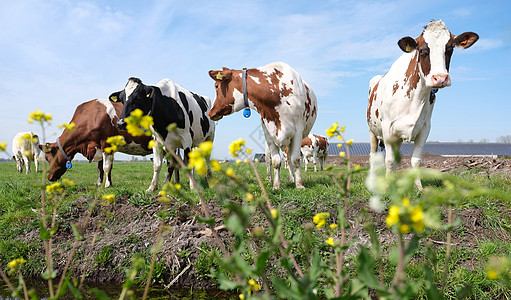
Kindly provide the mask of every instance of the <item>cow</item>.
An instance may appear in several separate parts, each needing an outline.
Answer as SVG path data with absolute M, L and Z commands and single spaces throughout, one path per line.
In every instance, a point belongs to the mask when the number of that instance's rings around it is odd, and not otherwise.
M 50 143 L 40 147 L 45 153 L 46 160 L 50 163 L 50 167 L 48 177 L 49 181 L 56 181 L 67 171 L 66 163 L 71 161 L 78 152 L 87 158 L 89 162 L 98 161 L 98 185 L 102 184 L 104 175 L 106 174 L 105 187 L 110 187 L 112 183 L 111 178 L 111 171 L 114 155 L 104 152 L 103 149 L 110 146 L 106 141 L 109 136 L 122 135 L 126 141 L 125 145 L 118 147 L 118 151 L 124 153 L 132 155 L 147 155 L 154 152 L 147 147 L 151 137 L 146 136 L 138 137 L 133 137 L 126 132 L 117 128 L 116 123 L 123 107 L 122 102 L 114 102 L 104 99 L 96 99 L 80 104 L 76 109 L 70 123 L 74 123 L 75 127 L 73 130 L 65 129 L 62 134 L 58 137 L 56 142 Z M 169 174 L 166 180 L 170 180 L 171 170 Z M 160 148 L 156 144 L 154 148 Z
M 440 89 L 451 85 L 451 81 L 448 71 L 454 47 L 461 49 L 470 48 L 478 39 L 478 34 L 471 32 L 466 32 L 456 36 L 451 33 L 442 21 L 431 21 L 425 28 L 421 35 L 415 39 L 408 36 L 400 39 L 397 44 L 404 53 L 393 63 L 390 69 L 386 74 L 373 77 L 370 82 L 369 95 L 369 101 L 367 111 L 367 121 L 370 133 L 370 152 L 372 157 L 378 151 L 378 143 L 386 148 L 385 161 L 387 172 L 395 171 L 396 165 L 394 151 L 398 151 L 403 141 L 409 142 L 414 141 L 414 146 L 411 162 L 412 168 L 419 168 L 422 160 L 422 152 L 431 128 L 431 117 L 434 104 L 436 100 L 436 92 Z M 418 189 L 423 190 L 419 177 L 415 182 Z
M 294 181 L 297 188 L 304 188 L 300 170 L 300 149 L 302 139 L 308 135 L 315 122 L 317 114 L 317 102 L 315 94 L 309 86 L 293 68 L 283 62 L 275 62 L 268 65 L 250 69 L 236 70 L 225 68 L 221 70 L 209 70 L 209 75 L 215 82 L 216 98 L 208 116 L 215 121 L 219 121 L 222 117 L 247 108 L 256 110 L 261 115 L 261 122 L 266 144 L 265 152 L 268 176 L 271 182 L 271 168 L 274 167 L 273 189 L 279 189 L 281 185 L 279 176 L 281 163 L 280 151 L 289 146 L 290 173 L 295 175 L 289 178 Z
M 163 144 L 170 152 L 180 148 L 184 150 L 184 164 L 188 164 L 189 154 L 192 148 L 205 141 L 214 141 L 215 123 L 207 116 L 212 103 L 208 97 L 199 95 L 186 89 L 169 79 L 163 79 L 154 86 L 145 85 L 139 78 L 129 78 L 124 90 L 113 93 L 110 97 L 120 97 L 125 99 L 124 107 L 117 123 L 118 128 L 124 129 L 127 125 L 125 119 L 136 109 L 140 109 L 145 114 L 153 117 L 154 125 L 153 134 L 156 140 Z M 158 165 L 161 167 L 162 155 L 156 151 L 154 153 L 155 173 Z M 176 125 L 176 131 L 168 131 L 167 127 L 172 124 Z M 153 178 L 152 184 L 156 183 Z
M 324 168 L 328 154 L 329 143 L 327 138 L 323 136 L 316 135 L 311 133 L 307 137 L 302 140 L 301 148 L 301 152 L 303 160 L 305 167 L 305 171 L 307 171 L 308 162 L 311 157 L 314 165 L 314 171 L 317 172 L 317 166 L 318 162 L 322 171 Z
M 38 162 L 40 151 L 38 147 L 39 139 L 37 135 L 31 132 L 20 132 L 13 138 L 12 145 L 13 159 L 15 160 L 18 173 L 22 173 L 23 164 L 25 165 L 26 173 L 27 175 L 30 171 L 30 162 L 34 161 L 36 172 L 38 172 Z

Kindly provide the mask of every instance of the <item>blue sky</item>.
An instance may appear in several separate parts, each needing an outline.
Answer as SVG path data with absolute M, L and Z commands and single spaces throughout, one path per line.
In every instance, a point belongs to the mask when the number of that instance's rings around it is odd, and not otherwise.
M 511 17 L 511 1 L 362 1 L 131 1 L 108 1 L 22 0 L 4 2 L 0 11 L 0 124 L 0 142 L 11 142 L 17 132 L 28 131 L 41 132 L 36 125 L 27 123 L 29 113 L 37 109 L 53 115 L 52 127 L 47 128 L 47 141 L 54 141 L 61 132 L 55 125 L 70 121 L 76 106 L 91 99 L 108 97 L 110 93 L 122 89 L 130 76 L 140 77 L 145 84 L 155 84 L 163 78 L 169 78 L 190 90 L 214 99 L 214 82 L 208 75 L 210 69 L 256 67 L 275 61 L 286 62 L 299 72 L 317 94 L 319 109 L 313 133 L 324 135 L 326 129 L 335 122 L 347 127 L 346 136 L 358 142 L 368 142 L 366 111 L 369 80 L 375 75 L 384 74 L 401 53 L 396 41 L 405 36 L 417 37 L 431 19 L 442 19 L 455 36 L 469 30 L 478 33 L 481 39 L 468 50 L 455 49 L 451 63 L 452 86 L 440 91 L 437 95 L 429 141 L 478 141 L 482 139 L 493 141 L 499 136 L 511 134 L 509 81 L 511 77 Z M 239 112 L 218 121 L 213 155 L 217 158 L 227 158 L 229 142 L 242 138 L 257 152 L 263 151 L 259 116 L 255 113 L 247 120 Z

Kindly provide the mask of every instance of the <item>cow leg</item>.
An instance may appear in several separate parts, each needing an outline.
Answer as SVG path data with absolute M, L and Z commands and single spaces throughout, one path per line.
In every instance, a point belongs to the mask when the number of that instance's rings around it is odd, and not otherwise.
M 174 160 L 173 158 L 172 162 L 174 165 L 174 184 L 176 184 L 180 182 L 180 176 L 179 172 L 180 168 L 179 169 L 177 160 Z M 175 152 L 177 156 L 181 157 L 179 148 L 178 150 L 177 148 Z
M 318 165 L 317 157 L 317 153 L 315 150 L 313 153 L 313 157 L 314 171 L 317 172 L 317 163 Z
M 105 188 L 107 188 L 111 186 L 112 185 L 111 178 L 111 172 L 113 163 L 114 155 L 112 154 L 108 154 L 105 152 L 103 152 L 103 167 L 105 175 Z
M 37 174 L 39 170 L 38 161 L 38 156 L 35 149 L 34 150 L 34 158 L 33 156 L 35 167 L 35 171 Z
M 151 192 L 155 191 L 158 187 L 159 174 L 162 166 L 163 155 L 163 151 L 162 147 L 159 147 L 153 146 L 153 177 L 150 185 L 146 191 Z
M 101 160 L 97 162 L 98 177 L 97 184 L 99 187 L 102 184 L 104 176 L 103 161 L 104 160 Z
M 411 160 L 411 167 L 417 169 L 421 167 L 423 150 L 430 130 L 430 125 L 426 124 L 424 127 L 417 135 L 414 142 L 414 147 Z M 417 188 L 421 191 L 423 190 L 421 180 L 419 175 L 415 180 L 415 184 Z
M 266 145 L 265 152 L 265 160 L 267 172 L 267 177 L 270 183 L 271 181 L 272 183 L 272 158 L 271 154 L 270 147 L 267 143 Z
M 25 163 L 26 174 L 30 173 L 30 161 L 28 157 L 24 154 L 23 157 L 24 165 Z
M 14 157 L 16 163 L 17 171 L 18 173 L 22 173 L 23 163 L 23 162 L 16 154 Z
M 303 161 L 305 168 L 304 166 L 304 171 L 307 171 L 308 167 L 308 159 L 306 155 L 304 155 L 303 157 Z
M 396 170 L 396 165 L 397 167 L 395 160 L 394 151 L 399 151 L 402 142 L 403 141 L 399 140 L 395 142 L 389 142 L 385 141 L 386 154 L 385 157 L 385 162 L 387 173 L 388 174 L 391 172 L 395 172 Z
M 372 172 L 373 168 L 373 158 L 376 153 L 378 149 L 378 140 L 376 136 L 373 132 L 370 131 L 369 133 L 370 137 L 370 169 Z
M 296 188 L 304 188 L 303 181 L 302 181 L 300 164 L 301 158 L 301 150 L 300 152 L 301 144 L 301 139 L 296 137 L 301 137 L 301 131 L 297 131 L 295 137 L 293 138 L 289 147 L 290 153 L 288 151 L 288 159 L 290 159 L 289 165 L 290 169 L 294 172 L 295 176 L 294 176 Z
M 185 165 L 188 166 L 189 164 L 189 154 L 191 151 L 191 149 L 190 148 L 186 148 L 184 149 L 183 160 Z M 189 185 L 190 185 L 190 189 L 194 189 L 195 187 L 192 180 L 190 180 Z M 195 178 L 194 173 L 195 173 L 193 168 L 190 172 L 191 177 L 194 178 Z

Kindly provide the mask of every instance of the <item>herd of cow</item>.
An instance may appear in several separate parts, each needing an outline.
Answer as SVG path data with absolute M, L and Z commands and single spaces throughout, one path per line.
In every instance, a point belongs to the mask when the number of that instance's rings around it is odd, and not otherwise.
M 216 97 L 212 106 L 210 99 L 187 90 L 169 79 L 165 79 L 153 86 L 144 85 L 139 78 L 130 78 L 124 89 L 111 94 L 108 100 L 97 99 L 78 105 L 71 121 L 76 124 L 74 131 L 65 129 L 56 142 L 38 146 L 37 136 L 30 133 L 30 140 L 19 138 L 27 133 L 18 134 L 13 141 L 13 151 L 19 173 L 23 162 L 29 168 L 29 159 L 37 161 L 40 148 L 44 150 L 46 160 L 52 165 L 47 178 L 52 181 L 57 180 L 66 172 L 66 163 L 70 163 L 76 153 L 81 153 L 90 161 L 98 161 L 99 184 L 106 173 L 105 186 L 110 186 L 113 155 L 103 151 L 108 145 L 106 141 L 109 136 L 123 135 L 127 143 L 117 150 L 126 154 L 141 155 L 154 154 L 154 174 L 149 190 L 156 190 L 164 152 L 183 148 L 185 164 L 192 148 L 205 141 L 214 141 L 215 122 L 226 116 L 243 109 L 253 109 L 259 113 L 266 143 L 266 160 L 268 175 L 273 184 L 273 188 L 280 188 L 281 149 L 285 151 L 291 179 L 299 189 L 304 187 L 300 170 L 302 156 L 306 167 L 309 156 L 313 159 L 315 169 L 319 157 L 323 169 L 328 147 L 328 140 L 320 136 L 309 134 L 315 122 L 318 111 L 316 96 L 309 86 L 294 69 L 284 63 L 273 63 L 259 68 L 236 70 L 225 68 L 208 72 L 215 83 Z M 478 35 L 472 32 L 466 32 L 457 36 L 452 34 L 442 21 L 431 21 L 418 38 L 404 37 L 397 42 L 403 53 L 386 74 L 375 76 L 370 82 L 367 121 L 370 133 L 371 155 L 377 152 L 379 145 L 386 147 L 385 164 L 388 172 L 396 169 L 393 147 L 399 147 L 403 141 L 415 142 L 411 161 L 412 167 L 420 167 L 423 149 L 431 127 L 431 116 L 438 89 L 450 86 L 449 66 L 454 47 L 466 49 L 478 41 Z M 144 114 L 152 116 L 154 121 L 153 137 L 133 137 L 127 133 L 125 119 L 136 109 L 141 109 Z M 151 151 L 147 145 L 151 139 L 165 147 L 154 147 Z M 168 164 L 167 181 L 172 175 L 172 164 Z M 167 131 L 169 124 L 176 124 L 176 131 Z M 420 178 L 415 183 L 421 189 Z

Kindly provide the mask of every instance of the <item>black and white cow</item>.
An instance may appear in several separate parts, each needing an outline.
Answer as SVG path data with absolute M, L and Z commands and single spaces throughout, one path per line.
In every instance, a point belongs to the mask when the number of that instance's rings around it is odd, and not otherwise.
M 117 123 L 118 127 L 122 129 L 126 127 L 126 123 L 124 119 L 129 116 L 131 112 L 138 108 L 142 110 L 144 114 L 152 116 L 154 121 L 154 129 L 157 141 L 162 141 L 169 152 L 179 148 L 184 149 L 184 163 L 188 164 L 188 155 L 192 148 L 197 146 L 204 141 L 213 141 L 215 129 L 215 125 L 208 115 L 211 105 L 210 99 L 187 90 L 169 79 L 164 79 L 154 86 L 145 86 L 139 78 L 129 78 L 124 90 L 112 94 L 110 97 L 120 97 L 124 103 L 124 107 Z M 155 175 L 157 170 L 161 169 L 162 154 L 158 148 L 154 146 L 154 161 Z M 168 132 L 167 127 L 175 122 L 177 128 L 176 133 Z M 152 186 L 158 182 L 158 178 L 153 177 Z

